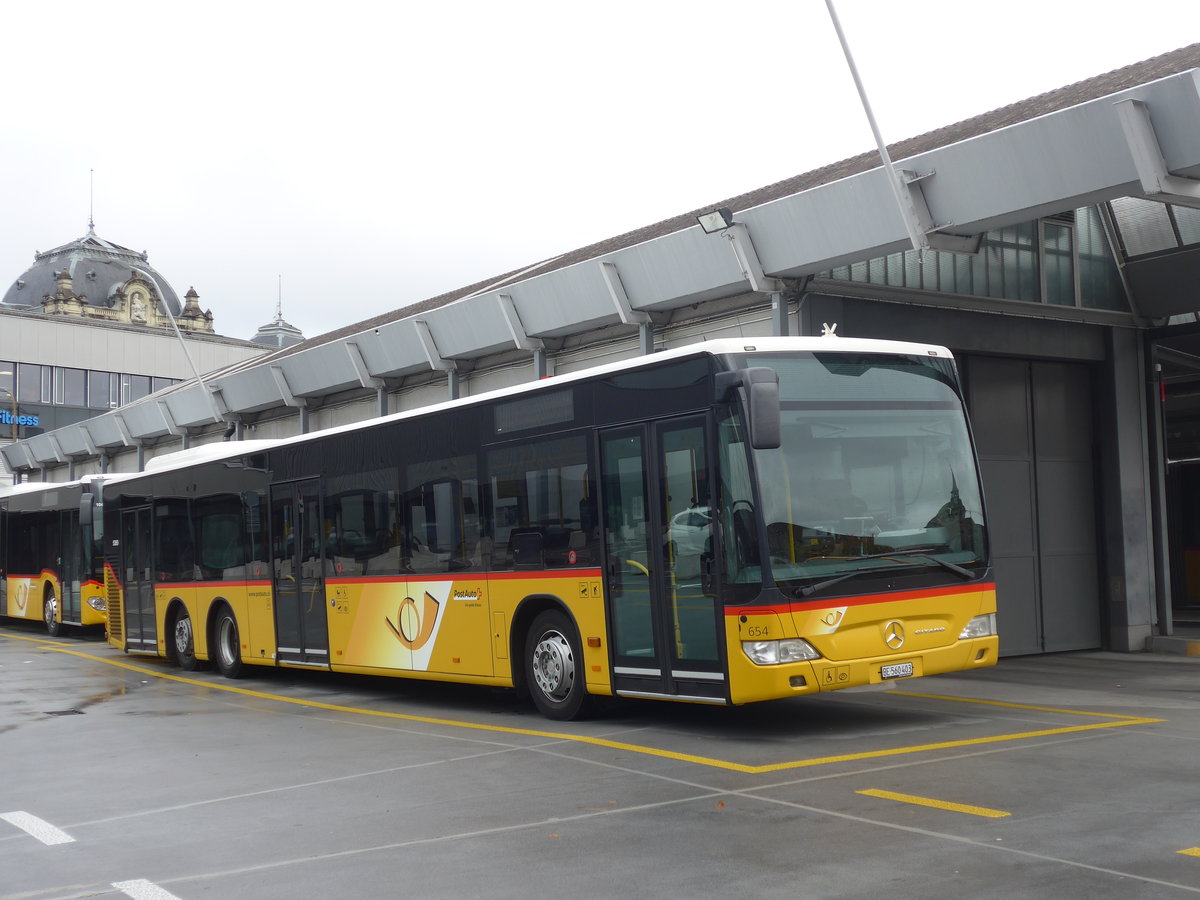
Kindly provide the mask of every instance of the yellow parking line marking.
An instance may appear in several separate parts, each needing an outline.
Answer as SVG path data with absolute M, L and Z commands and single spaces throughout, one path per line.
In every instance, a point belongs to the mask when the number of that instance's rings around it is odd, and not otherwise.
M 1107 713 L 1058 709 L 1058 708 L 999 701 L 900 691 L 890 691 L 894 695 L 925 699 L 962 702 L 1006 708 L 1057 713 L 1067 713 L 1073 715 L 1117 719 L 1124 719 L 1129 717 Z
M 764 774 L 805 768 L 944 750 L 968 748 L 991 744 L 1078 733 L 1103 729 L 1157 723 L 1165 720 L 975 700 L 967 698 L 914 694 L 908 696 L 1036 710 L 1066 715 L 1098 717 L 1107 720 L 1101 722 L 965 739 L 758 765 L 751 765 L 584 735 L 564 733 L 447 719 L 331 704 L 309 699 L 300 699 L 248 689 L 231 684 L 191 678 L 79 651 L 39 638 L 0 633 L 4 637 L 38 643 L 45 649 L 120 668 L 148 676 L 254 698 L 329 711 L 495 733 L 541 738 L 607 748 L 749 774 Z
M 1193 847 L 1191 848 L 1184 849 L 1177 851 L 1180 854 L 1197 857 L 1200 857 L 1200 847 Z
M 873 789 L 856 791 L 857 794 L 916 805 L 984 817 L 993 818 L 1010 817 L 1010 812 L 969 805 L 961 804 L 913 795 Z

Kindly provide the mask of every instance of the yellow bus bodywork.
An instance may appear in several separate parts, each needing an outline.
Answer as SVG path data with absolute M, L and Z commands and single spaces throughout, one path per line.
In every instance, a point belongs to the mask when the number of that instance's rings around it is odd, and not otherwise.
M 959 640 L 960 632 L 973 617 L 996 612 L 995 584 L 988 584 L 836 599 L 824 606 L 811 602 L 783 605 L 775 608 L 747 607 L 726 610 L 726 635 L 732 703 L 738 704 L 885 682 L 884 667 L 912 663 L 912 677 L 973 669 L 996 664 L 998 657 L 998 636 Z M 822 655 L 818 660 L 761 666 L 750 659 L 742 647 L 743 641 L 763 641 L 803 637 Z
M 583 669 L 590 694 L 612 695 L 601 571 L 591 569 L 572 572 L 540 572 L 488 575 L 329 578 L 312 602 L 322 604 L 327 614 L 330 670 L 502 686 L 515 684 L 510 629 L 523 604 L 544 597 L 559 601 L 569 610 L 579 628 Z M 974 617 L 996 612 L 995 585 L 988 584 L 836 599 L 823 606 L 812 602 L 727 609 L 724 617 L 731 703 L 735 705 L 885 682 L 884 666 L 912 663 L 912 677 L 993 666 L 998 660 L 998 636 L 959 640 L 961 629 Z M 196 658 L 210 659 L 207 624 L 220 603 L 229 604 L 238 622 L 242 662 L 251 665 L 288 665 L 276 659 L 275 613 L 269 581 L 161 585 L 155 590 L 159 656 L 169 655 L 171 603 L 183 603 L 192 617 Z M 744 653 L 742 642 L 804 638 L 822 655 L 818 660 L 759 666 Z M 905 639 L 894 650 L 886 642 L 898 626 Z

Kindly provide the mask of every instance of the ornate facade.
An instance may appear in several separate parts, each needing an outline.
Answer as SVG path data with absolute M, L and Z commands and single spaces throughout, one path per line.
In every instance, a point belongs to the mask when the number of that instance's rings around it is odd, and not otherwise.
M 189 289 L 182 305 L 170 284 L 149 265 L 147 253 L 134 251 L 100 238 L 89 224 L 87 235 L 53 250 L 35 253 L 34 265 L 13 283 L 5 294 L 2 303 L 6 308 L 39 311 L 46 315 L 90 319 L 170 330 L 172 315 L 182 331 L 214 334 L 213 316 L 210 310 L 202 310 L 195 289 Z

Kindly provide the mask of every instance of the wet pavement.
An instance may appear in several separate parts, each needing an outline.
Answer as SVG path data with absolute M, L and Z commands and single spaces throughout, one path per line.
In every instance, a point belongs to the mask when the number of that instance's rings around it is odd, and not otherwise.
M 1200 894 L 1200 657 L 1075 653 L 1004 660 L 994 669 L 734 709 L 645 702 L 609 704 L 596 718 L 580 723 L 549 722 L 511 692 L 425 682 L 257 669 L 248 678 L 230 682 L 211 672 L 183 673 L 161 661 L 120 654 L 94 634 L 48 639 L 30 626 L 0 624 L 0 898 L 341 897 L 717 896 L 834 898 L 959 896 L 1170 897 Z

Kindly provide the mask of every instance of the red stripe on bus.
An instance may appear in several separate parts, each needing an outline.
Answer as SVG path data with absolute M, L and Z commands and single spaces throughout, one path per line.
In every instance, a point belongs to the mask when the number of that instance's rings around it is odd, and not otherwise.
M 168 590 L 178 590 L 182 589 L 232 587 L 271 586 L 271 582 L 267 580 L 248 581 L 244 580 L 211 580 L 209 581 L 175 582 L 154 582 L 155 589 Z
M 996 590 L 995 582 L 983 582 L 967 586 L 950 586 L 886 593 L 880 593 L 849 597 L 834 597 L 800 601 L 783 604 L 772 604 L 761 606 L 746 606 L 726 607 L 725 616 L 733 616 L 769 613 L 790 613 L 837 606 L 855 606 L 872 605 L 918 599 L 924 599 L 969 594 Z
M 602 568 L 589 568 L 587 569 L 574 569 L 521 572 L 469 572 L 389 575 L 373 576 L 331 576 L 326 578 L 327 582 L 342 584 L 391 582 L 402 581 L 443 582 L 467 581 L 484 579 L 489 581 L 510 580 L 540 580 L 572 578 L 601 578 Z
M 599 579 L 603 569 L 596 568 L 524 572 L 489 572 L 473 573 L 469 572 L 364 576 L 328 576 L 324 578 L 325 583 L 347 584 L 414 581 L 429 582 L 447 582 L 477 580 L 541 580 L 585 577 Z M 254 580 L 225 580 L 182 582 L 155 582 L 156 589 L 175 590 L 190 588 L 200 588 L 269 586 L 273 583 L 268 579 Z

